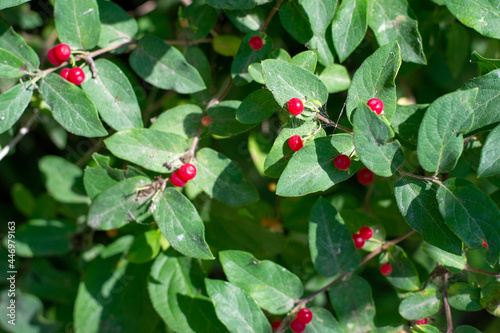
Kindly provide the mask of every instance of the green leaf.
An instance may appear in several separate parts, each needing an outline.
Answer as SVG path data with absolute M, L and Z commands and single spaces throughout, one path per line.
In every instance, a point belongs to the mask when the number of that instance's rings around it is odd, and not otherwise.
M 397 108 L 396 97 L 395 78 L 401 65 L 401 55 L 400 48 L 397 42 L 393 42 L 381 47 L 370 56 L 366 58 L 354 75 L 348 93 L 346 108 L 346 113 L 349 119 L 352 119 L 352 113 L 359 105 L 361 101 L 366 102 L 372 98 L 379 98 L 384 104 L 384 114 L 387 120 L 391 121 Z
M 336 209 L 325 199 L 319 198 L 312 210 L 309 225 L 309 246 L 312 260 L 317 271 L 323 276 L 330 277 L 343 272 L 354 272 L 359 265 L 360 261 L 360 257 L 359 253 L 354 246 L 351 236 L 342 218 Z
M 370 285 L 366 280 L 361 277 L 354 275 L 349 279 L 345 280 L 329 289 L 329 297 L 344 332 L 369 332 L 375 328 L 374 320 L 375 318 L 375 305 L 372 297 L 372 293 Z
M 472 89 L 470 90 L 453 92 L 445 95 L 439 98 L 432 103 L 427 110 L 423 119 L 419 130 L 417 150 L 418 156 L 418 160 L 424 169 L 430 172 L 449 172 L 454 169 L 463 149 L 463 133 L 467 132 L 471 129 L 475 116 L 473 106 L 479 89 Z
M 208 300 L 199 293 L 204 289 L 204 285 L 203 280 L 205 276 L 197 261 L 187 257 L 169 257 L 161 252 L 153 264 L 148 281 L 148 289 L 151 300 L 156 311 L 167 325 L 171 329 L 178 332 L 195 333 L 204 332 L 217 332 L 222 331 L 214 329 L 223 325 L 217 320 L 213 306 L 205 312 L 199 312 L 196 308 L 186 309 L 183 305 L 189 300 L 201 302 Z M 195 321 L 206 326 L 203 330 L 196 330 Z
M 410 226 L 419 233 L 420 233 L 425 241 L 446 251 L 460 256 L 462 252 L 462 243 L 458 237 L 453 234 L 446 224 L 439 211 L 439 207 L 436 197 L 437 188 L 432 183 L 417 179 L 404 176 L 398 182 L 394 189 L 394 193 L 398 207 L 401 213 Z
M 95 259 L 87 266 L 79 287 L 78 293 L 74 308 L 74 326 L 75 332 L 95 333 L 105 331 L 111 327 L 124 333 L 129 333 L 142 331 L 149 332 L 154 332 L 161 323 L 160 317 L 154 310 L 146 288 L 149 271 L 151 264 L 132 264 L 122 258 L 134 238 L 125 236 L 117 240 L 101 252 L 99 257 Z
M 161 131 L 168 133 L 173 133 L 181 136 L 187 139 L 194 137 L 201 123 L 201 119 L 204 115 L 203 111 L 199 106 L 192 104 L 183 104 L 162 112 L 150 127 L 150 129 Z M 178 125 L 182 123 L 182 127 Z
M 325 309 L 318 307 L 309 308 L 313 314 L 313 319 L 310 323 L 306 325 L 306 329 L 303 333 L 344 333 L 344 331 L 334 316 L 330 312 Z
M 96 0 L 81 0 L 77 1 L 67 0 L 56 0 L 54 6 L 54 13 L 55 23 L 58 39 L 63 43 L 67 44 L 72 48 L 89 50 L 94 48 L 97 44 L 100 35 L 101 25 L 99 18 L 99 9 Z
M 481 150 L 481 154 L 479 166 L 477 173 L 478 173 L 478 177 L 488 177 L 500 174 L 500 125 L 490 132 Z
M 500 252 L 500 226 L 497 221 L 500 221 L 500 210 L 488 196 L 472 183 L 464 179 L 456 178 L 451 178 L 444 182 L 439 188 L 436 196 L 439 204 L 440 211 L 449 227 L 465 244 L 468 248 L 478 248 L 483 246 L 483 240 L 487 243 L 486 254 L 486 260 L 491 264 L 497 263 Z
M 401 48 L 401 56 L 404 61 L 425 65 L 427 62 L 423 49 L 422 38 L 418 30 L 418 22 L 415 14 L 406 0 L 370 0 L 368 11 L 368 24 L 375 34 L 379 45 L 385 45 L 394 41 L 398 42 Z
M 467 325 L 462 325 L 455 328 L 455 333 L 481 333 L 481 331 L 471 326 Z
M 332 22 L 332 32 L 334 47 L 341 63 L 356 49 L 356 47 L 362 42 L 367 30 L 367 0 L 343 0 Z
M 218 11 L 208 5 L 203 1 L 195 1 L 179 12 L 179 22 L 183 21 L 188 22 L 187 26 L 180 25 L 180 30 L 185 34 L 187 38 L 192 40 L 201 39 L 207 36 L 210 31 L 218 20 Z
M 243 101 L 239 106 L 236 112 L 236 119 L 240 122 L 246 124 L 253 124 L 258 123 L 274 114 L 280 107 L 276 102 L 272 94 L 269 90 L 265 89 L 259 89 L 249 94 Z
M 331 46 L 331 42 L 325 34 L 326 33 L 317 33 L 307 42 L 306 46 L 312 50 L 317 54 L 318 60 L 320 64 L 326 67 L 332 65 L 334 60 L 333 46 Z
M 118 131 L 124 129 L 139 128 L 143 127 L 142 120 L 142 114 L 133 88 L 126 75 L 122 72 L 120 68 L 110 61 L 105 59 L 98 59 L 95 63 L 98 75 L 97 77 L 91 77 L 91 70 L 86 68 L 85 73 L 88 78 L 82 85 L 83 89 L 94 103 L 104 121 L 114 129 Z
M 306 100 L 318 100 L 322 105 L 325 104 L 328 98 L 328 93 L 326 88 L 322 81 L 316 76 L 307 70 L 281 60 L 268 59 L 262 62 L 262 67 L 263 75 L 267 88 L 272 92 L 275 99 L 280 106 L 284 107 L 289 100 L 294 97 Z
M 496 69 L 500 68 L 500 59 L 492 59 L 481 56 L 477 51 L 473 51 L 471 55 L 471 57 L 470 61 L 473 63 L 477 63 L 479 69 L 480 75 L 483 75 L 488 73 Z
M 33 93 L 33 89 L 25 82 L 16 85 L 0 95 L 0 134 L 8 130 L 17 122 L 24 112 L 31 100 Z
M 176 168 L 183 164 L 178 158 L 183 155 L 187 149 L 187 141 L 179 135 L 151 129 L 132 129 L 130 130 L 123 130 L 104 140 L 107 148 L 116 156 L 137 164 L 149 170 L 157 172 L 164 173 L 169 171 L 165 165 L 165 163 L 173 164 Z
M 266 12 L 260 7 L 255 7 L 255 8 L 244 10 L 235 10 L 233 11 L 229 10 L 225 10 L 224 13 L 231 21 L 237 29 L 244 33 L 248 33 L 252 31 L 257 31 L 264 22 L 266 18 Z
M 0 5 L 0 10 L 2 10 L 6 8 L 14 7 L 27 2 L 31 1 L 32 0 L 4 0 Z
M 465 90 L 478 88 L 479 89 L 473 105 L 474 119 L 473 127 L 469 129 L 469 132 L 477 132 L 484 127 L 493 124 L 497 125 L 500 120 L 500 115 L 498 112 L 497 106 L 500 101 L 500 89 L 498 85 L 498 78 L 500 74 L 500 70 L 495 70 L 485 75 L 469 80 L 460 90 Z
M 230 35 L 217 35 L 212 40 L 212 46 L 214 51 L 219 54 L 228 57 L 234 57 L 237 53 L 239 49 L 242 42 L 242 39 L 236 36 Z
M 351 79 L 346 67 L 338 64 L 332 64 L 324 69 L 320 74 L 319 77 L 325 85 L 327 87 L 328 93 L 335 93 L 346 90 L 348 89 L 351 83 Z
M 435 314 L 440 310 L 442 302 L 439 294 L 436 289 L 432 288 L 428 288 L 421 291 L 412 293 L 406 296 L 402 301 L 399 306 L 399 312 L 404 319 L 411 320 L 418 320 L 424 318 L 429 317 Z
M 446 57 L 448 65 L 450 68 L 454 78 L 458 77 L 461 73 L 463 69 L 465 64 L 468 62 L 470 54 L 470 30 L 466 28 L 461 24 L 457 22 L 453 22 L 448 29 L 449 33 L 448 37 L 448 41 L 446 49 Z
M 208 294 L 214 303 L 216 312 L 218 317 L 231 332 L 239 332 L 271 333 L 271 325 L 262 311 L 253 299 L 242 289 L 228 282 L 219 280 L 206 279 L 205 282 Z
M 248 72 L 252 79 L 256 82 L 261 84 L 265 84 L 264 81 L 262 74 L 262 68 L 260 62 L 255 63 L 251 64 L 248 67 Z
M 425 104 L 399 105 L 398 103 L 395 114 L 391 121 L 391 125 L 397 135 L 403 140 L 417 146 L 418 131 L 423 118 L 427 109 L 429 105 Z
M 279 177 L 287 165 L 294 152 L 289 146 L 287 142 L 290 137 L 294 135 L 299 135 L 304 138 L 309 136 L 322 137 L 326 135 L 324 130 L 318 127 L 318 123 L 311 121 L 306 121 L 291 119 L 282 129 L 275 141 L 270 151 L 265 160 L 264 167 L 264 171 L 267 176 L 275 178 Z M 308 145 L 309 141 L 305 141 L 303 145 Z
M 237 1 L 229 0 L 207 0 L 207 4 L 208 4 L 213 7 L 219 9 L 236 10 L 249 9 L 253 8 L 256 6 L 264 4 L 270 2 L 270 0 L 241 0 Z
M 15 243 L 8 237 L 3 238 L 3 245 L 10 248 L 9 244 L 15 244 L 16 255 L 23 257 L 54 256 L 59 256 L 68 253 L 72 248 L 72 238 L 76 231 L 76 227 L 73 223 L 65 221 L 55 220 L 35 219 L 23 224 L 17 228 L 15 235 Z
M 500 14 L 500 9 L 497 4 L 488 0 L 445 0 L 446 5 L 450 12 L 463 24 L 475 30 L 485 36 L 493 38 L 500 39 L 500 28 L 499 30 L 498 25 Z
M 127 253 L 127 258 L 129 262 L 137 264 L 145 263 L 154 259 L 158 254 L 160 250 L 160 245 L 161 233 L 157 230 L 149 230 L 142 234 L 137 236 L 134 241 L 131 245 Z
M 332 20 L 337 6 L 338 0 L 317 0 L 313 1 L 307 0 L 298 0 L 303 9 L 305 15 L 308 17 L 311 28 L 314 34 L 324 33 L 330 24 Z
M 290 64 L 298 66 L 307 70 L 313 73 L 315 72 L 317 63 L 317 58 L 318 58 L 316 53 L 312 51 L 304 51 L 300 53 L 299 53 L 292 58 L 289 62 Z M 283 60 L 285 59 L 280 59 Z
M 405 252 L 401 247 L 395 245 L 389 247 L 387 253 L 389 261 L 393 269 L 392 273 L 386 276 L 389 282 L 396 288 L 403 290 L 411 291 L 415 291 L 420 289 L 420 282 L 418 274 L 416 269 L 414 265 L 408 258 Z
M 64 79 L 55 73 L 51 73 L 43 79 L 39 90 L 42 97 L 50 107 L 55 120 L 62 125 L 65 129 L 74 134 L 89 137 L 99 137 L 108 135 L 99 118 L 96 108 L 91 100 L 82 89 Z
M 227 278 L 233 284 L 246 291 L 257 303 L 262 308 L 273 314 L 283 314 L 291 310 L 294 305 L 294 301 L 302 296 L 303 292 L 303 287 L 299 278 L 288 270 L 277 264 L 269 260 L 259 261 L 249 253 L 240 251 L 229 250 L 219 252 L 220 260 Z
M 169 90 L 171 89 L 182 94 L 191 94 L 206 89 L 204 82 L 196 68 L 187 63 L 181 52 L 174 47 L 169 46 L 156 36 L 146 35 L 139 40 L 138 46 L 132 53 L 129 60 L 132 68 L 139 76 L 152 85 L 162 89 Z
M 352 155 L 354 149 L 352 136 L 348 134 L 338 134 L 330 136 L 317 138 L 305 146 L 294 154 L 280 178 L 278 182 L 276 192 L 278 195 L 296 197 L 319 191 L 325 191 L 334 185 L 346 180 L 355 174 L 360 165 L 359 161 L 352 159 L 350 167 L 346 170 L 339 170 L 335 167 L 333 162 L 334 158 L 340 154 Z
M 24 215 L 29 217 L 33 212 L 36 206 L 36 200 L 30 190 L 20 183 L 15 183 L 10 190 L 13 203 L 17 210 Z
M 45 155 L 39 162 L 39 168 L 45 177 L 45 186 L 50 194 L 59 202 L 70 203 L 82 203 L 86 204 L 90 203 L 89 198 L 83 194 L 83 188 L 80 186 L 83 174 L 82 169 L 62 157 L 50 155 Z M 78 191 L 78 187 L 80 187 L 81 191 Z
M 18 78 L 24 76 L 26 71 L 23 60 L 9 52 L 8 52 L 0 48 L 0 77 L 14 78 Z
M 235 164 L 227 157 L 209 148 L 203 148 L 196 153 L 196 160 L 193 164 L 197 167 L 197 176 L 192 181 L 206 193 L 210 196 L 230 206 L 242 206 L 257 201 L 259 197 L 258 193 L 254 186 L 246 180 L 244 180 L 241 172 Z
M 280 19 L 282 25 L 287 32 L 301 44 L 306 44 L 313 36 L 313 34 L 309 20 L 302 6 L 298 2 L 298 0 L 291 0 L 289 1 L 285 1 L 281 6 L 279 11 Z
M 160 196 L 156 199 L 155 203 L 156 207 L 153 211 L 154 218 L 161 232 L 169 242 L 172 247 L 183 254 L 190 257 L 201 259 L 214 259 L 214 258 L 205 240 L 204 233 L 204 224 L 194 206 L 183 194 L 172 188 L 166 188 Z
M 492 281 L 481 289 L 481 293 L 480 304 L 491 314 L 497 317 L 500 317 L 500 281 Z
M 453 254 L 445 251 L 428 243 L 424 242 L 422 245 L 423 252 L 440 264 L 444 266 L 454 273 L 458 273 L 464 270 L 467 263 L 467 260 L 464 254 L 458 255 Z
M 482 309 L 483 307 L 480 303 L 480 288 L 470 285 L 466 283 L 458 282 L 460 283 L 455 283 L 448 287 L 448 301 L 450 306 L 458 310 L 465 311 L 477 311 Z
M 23 37 L 15 32 L 11 26 L 7 22 L 0 18 L 0 48 L 7 52 L 12 54 L 22 60 L 28 71 L 33 72 L 37 69 L 40 63 L 39 58 L 36 52 L 28 45 Z
M 119 228 L 133 221 L 140 221 L 142 217 L 150 215 L 148 202 L 153 194 L 146 196 L 138 196 L 138 189 L 148 185 L 152 182 L 146 177 L 142 176 L 138 176 L 124 180 L 102 192 L 94 199 L 89 210 L 87 222 L 90 227 L 99 230 L 107 230 Z
M 354 137 L 354 144 L 358 155 L 363 164 L 374 173 L 381 176 L 388 177 L 392 176 L 397 169 L 404 163 L 404 154 L 399 142 L 393 139 L 395 135 L 389 124 L 380 116 L 374 112 L 362 101 L 352 117 Z
M 220 136 L 227 136 L 236 135 L 244 132 L 256 125 L 254 124 L 242 123 L 236 119 L 237 111 L 242 103 L 243 102 L 227 100 L 229 101 L 223 101 L 214 105 L 207 110 L 208 115 L 212 121 L 208 128 L 211 133 Z
M 129 16 L 123 8 L 113 2 L 104 0 L 96 0 L 99 7 L 99 15 L 101 23 L 101 29 L 99 39 L 97 45 L 101 48 L 123 43 L 131 40 L 138 33 L 138 25 L 135 19 Z
M 256 32 L 251 32 L 246 34 L 242 41 L 235 57 L 231 64 L 231 76 L 236 86 L 241 86 L 246 85 L 252 81 L 251 75 L 248 72 L 249 65 L 253 63 L 259 62 L 265 58 L 273 48 L 273 44 L 272 39 L 268 36 L 261 35 Z M 253 50 L 248 43 L 253 36 L 261 36 L 263 43 L 263 47 L 259 50 Z

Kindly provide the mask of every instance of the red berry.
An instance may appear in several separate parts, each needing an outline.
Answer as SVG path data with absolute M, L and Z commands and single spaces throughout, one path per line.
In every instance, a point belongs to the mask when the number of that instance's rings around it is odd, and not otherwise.
M 57 66 L 61 64 L 64 61 L 59 60 L 55 55 L 54 52 L 54 48 L 51 48 L 48 52 L 47 56 L 50 63 Z
M 378 115 L 383 114 L 383 109 L 384 105 L 382 101 L 381 100 L 376 98 L 371 98 L 367 103 L 368 107 L 374 112 Z
M 371 228 L 364 226 L 362 227 L 361 227 L 359 231 L 359 235 L 365 240 L 369 240 L 373 235 L 373 230 Z
M 357 179 L 359 183 L 363 185 L 367 185 L 373 182 L 374 178 L 374 174 L 368 169 L 367 168 L 363 168 L 357 172 Z
M 196 167 L 192 164 L 188 163 L 184 163 L 178 170 L 178 175 L 182 180 L 186 181 L 186 182 L 195 178 L 197 171 Z
M 273 332 L 277 330 L 281 324 L 282 321 L 278 319 L 274 321 L 271 324 L 271 325 Z
M 291 114 L 296 116 L 302 113 L 304 108 L 303 105 L 302 101 L 298 98 L 293 98 L 289 100 L 288 105 L 288 110 L 290 113 Z
M 483 244 L 482 245 L 486 248 L 488 248 L 488 246 L 487 242 L 483 239 L 482 240 Z
M 306 326 L 305 324 L 301 322 L 296 318 L 292 320 L 289 325 L 291 330 L 295 333 L 301 333 L 305 330 Z
M 60 73 L 60 76 L 65 79 L 67 80 L 68 79 L 68 75 L 70 70 L 69 68 L 63 68 Z
M 301 137 L 298 135 L 294 135 L 288 139 L 288 144 L 291 149 L 296 152 L 296 151 L 300 150 L 303 146 L 303 142 Z
M 424 325 L 428 324 L 429 319 L 427 318 L 422 318 L 424 319 L 417 320 L 416 324 L 419 325 Z
M 61 43 L 54 47 L 54 51 L 53 51 L 56 58 L 60 60 L 61 62 L 65 61 L 70 58 L 71 52 L 71 51 L 70 47 L 66 44 Z
M 261 37 L 259 36 L 252 36 L 249 42 L 249 46 L 254 50 L 260 50 L 263 46 L 263 41 Z
M 201 123 L 204 126 L 209 126 L 211 123 L 211 118 L 208 116 L 204 116 L 203 118 L 202 116 Z
M 337 156 L 334 158 L 334 166 L 339 170 L 346 170 L 350 167 L 351 163 L 351 161 L 349 157 L 346 155 L 342 154 Z
M 305 324 L 307 324 L 311 322 L 313 318 L 313 314 L 310 309 L 306 308 L 303 308 L 299 310 L 297 314 L 297 320 L 302 323 Z
M 364 246 L 365 242 L 365 240 L 359 235 L 361 234 L 353 234 L 352 236 L 356 249 L 360 249 Z
M 185 186 L 187 182 L 183 180 L 179 177 L 178 170 L 177 170 L 170 176 L 170 180 L 173 185 L 177 187 L 183 187 Z
M 386 263 L 380 266 L 380 272 L 384 275 L 388 275 L 392 273 L 392 266 L 388 263 Z
M 85 79 L 85 75 L 82 69 L 78 67 L 74 67 L 69 70 L 68 76 L 67 80 L 72 83 L 76 85 L 80 85 Z

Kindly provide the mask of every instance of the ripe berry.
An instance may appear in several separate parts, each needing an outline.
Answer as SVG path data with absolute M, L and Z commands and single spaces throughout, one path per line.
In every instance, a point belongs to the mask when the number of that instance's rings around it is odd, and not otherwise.
M 305 324 L 307 324 L 311 322 L 313 318 L 313 314 L 310 309 L 306 308 L 303 308 L 299 310 L 297 314 L 297 320 L 302 323 Z
M 67 80 L 72 83 L 76 85 L 80 85 L 85 79 L 85 75 L 82 69 L 78 67 L 75 67 L 70 69 L 68 75 Z
M 359 231 L 359 235 L 365 240 L 369 240 L 373 235 L 373 230 L 371 228 L 364 226 L 362 227 L 361 227 Z
M 368 169 L 367 168 L 363 168 L 357 172 L 357 179 L 359 183 L 363 185 L 367 185 L 373 182 L 374 178 L 374 174 Z
M 424 325 L 428 324 L 429 319 L 427 318 L 422 318 L 424 319 L 417 320 L 416 324 L 419 325 Z
M 185 186 L 187 182 L 183 180 L 179 177 L 178 170 L 177 170 L 170 176 L 170 180 L 173 185 L 177 187 L 183 187 Z
M 64 61 L 62 61 L 56 57 L 54 52 L 54 48 L 51 48 L 48 52 L 47 57 L 50 63 L 54 65 L 58 66 Z
M 273 332 L 277 330 L 281 324 L 281 320 L 278 319 L 274 321 L 271 324 L 271 325 Z
M 289 138 L 288 143 L 289 147 L 295 152 L 299 150 L 303 147 L 303 143 L 302 138 L 298 135 L 293 135 L 293 136 Z
M 482 240 L 483 244 L 482 245 L 486 248 L 488 248 L 488 246 L 487 242 L 483 239 Z
M 382 274 L 387 276 L 388 275 L 392 273 L 392 266 L 388 263 L 386 263 L 380 266 L 380 271 Z
M 289 325 L 290 329 L 295 333 L 301 333 L 305 330 L 306 326 L 305 324 L 301 322 L 296 318 L 292 320 Z
M 353 234 L 352 236 L 356 249 L 360 249 L 364 246 L 365 242 L 365 240 L 359 235 L 361 234 Z
M 65 79 L 67 80 L 68 79 L 68 75 L 70 70 L 69 68 L 63 68 L 60 73 L 60 76 Z
M 204 116 L 203 118 L 202 116 L 201 123 L 204 126 L 209 126 L 211 123 L 211 118 L 208 116 Z
M 351 163 L 351 161 L 349 157 L 346 155 L 342 154 L 337 156 L 334 158 L 334 166 L 339 170 L 346 170 L 350 167 Z
M 383 114 L 383 109 L 384 105 L 382 101 L 381 100 L 376 98 L 371 98 L 367 103 L 368 107 L 374 112 L 378 115 Z
M 259 36 L 253 36 L 249 41 L 249 46 L 254 50 L 260 50 L 263 46 L 263 42 L 261 37 Z
M 197 171 L 196 167 L 192 164 L 188 163 L 184 163 L 178 170 L 178 175 L 182 180 L 186 181 L 186 182 L 195 178 Z
M 298 98 L 293 98 L 289 100 L 288 105 L 288 110 L 290 113 L 291 114 L 296 116 L 302 113 L 304 108 L 303 105 L 302 101 Z
M 52 49 L 54 50 L 53 52 L 56 58 L 60 60 L 61 62 L 65 61 L 70 58 L 71 52 L 71 51 L 70 47 L 66 44 L 60 43 L 62 44 L 59 44 Z

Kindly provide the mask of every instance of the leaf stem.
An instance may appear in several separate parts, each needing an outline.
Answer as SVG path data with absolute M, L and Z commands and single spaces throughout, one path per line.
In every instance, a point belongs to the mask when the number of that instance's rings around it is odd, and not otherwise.
M 25 125 L 19 129 L 19 131 L 15 137 L 0 151 L 0 161 L 9 153 L 26 134 L 29 133 L 31 127 L 35 121 L 39 113 L 39 110 L 35 107 L 33 115 L 29 118 Z
M 316 117 L 318 119 L 341 130 L 349 134 L 353 135 L 353 131 L 343 126 L 328 119 L 320 114 L 317 114 Z
M 430 181 L 439 181 L 439 178 L 436 176 L 430 177 L 422 176 L 410 173 L 405 171 L 400 168 L 399 168 L 396 170 L 400 173 L 413 178 L 425 180 Z
M 447 321 L 447 333 L 453 333 L 453 324 L 450 306 L 448 302 L 447 287 L 447 283 L 449 272 L 446 272 L 442 277 L 442 290 L 444 307 Z
M 259 32 L 261 32 L 265 31 L 268 25 L 277 11 L 284 1 L 285 0 L 278 0 L 276 4 L 271 11 L 260 28 L 259 27 Z

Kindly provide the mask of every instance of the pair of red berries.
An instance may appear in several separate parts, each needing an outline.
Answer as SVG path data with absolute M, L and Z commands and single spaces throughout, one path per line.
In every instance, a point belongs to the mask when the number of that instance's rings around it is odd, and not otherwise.
M 54 65 L 58 66 L 70 58 L 71 54 L 71 50 L 69 46 L 66 44 L 61 43 L 53 47 L 49 50 L 47 55 L 49 62 L 53 64 Z
M 194 179 L 196 175 L 197 171 L 195 166 L 194 165 L 189 163 L 185 163 L 177 170 L 170 176 L 170 180 L 174 186 L 179 187 L 184 187 L 188 181 Z
M 63 78 L 76 85 L 80 85 L 85 79 L 85 74 L 83 70 L 79 67 L 74 67 L 72 68 L 63 68 L 60 73 L 60 76 Z
M 306 329 L 306 325 L 311 322 L 313 318 L 313 314 L 310 309 L 306 308 L 303 308 L 298 311 L 297 316 L 296 318 L 291 321 L 289 325 L 291 330 L 295 333 L 301 333 Z
M 364 245 L 366 240 L 369 240 L 373 235 L 373 230 L 368 227 L 364 226 L 359 229 L 359 233 L 356 233 L 352 235 L 353 240 L 357 249 L 361 249 Z

